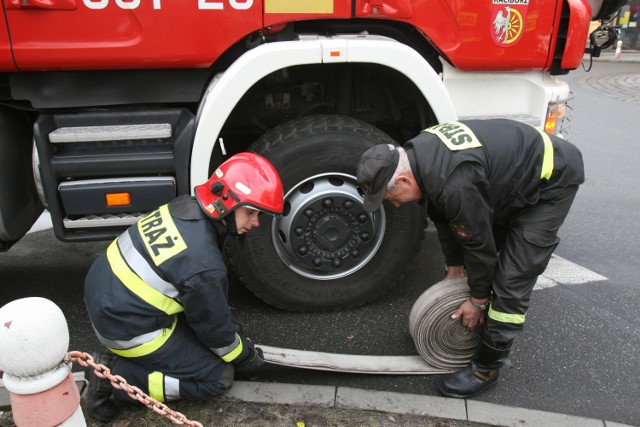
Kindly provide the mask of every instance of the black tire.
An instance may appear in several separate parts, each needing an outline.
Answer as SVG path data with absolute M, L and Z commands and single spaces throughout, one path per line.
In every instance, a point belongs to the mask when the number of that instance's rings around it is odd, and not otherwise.
M 390 205 L 372 214 L 363 209 L 362 198 L 357 191 L 355 175 L 359 156 L 370 146 L 382 143 L 395 143 L 389 136 L 367 123 L 343 116 L 323 115 L 307 117 L 283 124 L 265 134 L 251 146 L 251 150 L 268 158 L 280 173 L 285 193 L 285 212 L 281 218 L 261 217 L 261 226 L 241 239 L 230 239 L 230 262 L 241 281 L 257 296 L 273 306 L 290 311 L 319 311 L 358 306 L 372 301 L 384 293 L 401 277 L 406 266 L 418 249 L 424 225 L 418 205 L 406 204 L 397 209 Z

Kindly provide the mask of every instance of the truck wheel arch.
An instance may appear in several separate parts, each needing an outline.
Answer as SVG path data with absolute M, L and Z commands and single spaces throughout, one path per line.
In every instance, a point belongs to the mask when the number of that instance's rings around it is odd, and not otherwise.
M 285 206 L 290 207 L 292 213 L 281 220 L 264 224 L 248 238 L 229 246 L 227 256 L 240 279 L 259 297 L 278 308 L 294 311 L 317 311 L 362 305 L 374 300 L 394 284 L 420 246 L 423 224 L 416 204 L 399 209 L 383 208 L 371 216 L 362 211 L 361 200 L 355 185 L 355 169 L 360 154 L 373 143 L 400 143 L 371 124 L 345 115 L 334 114 L 321 116 L 302 116 L 267 131 L 248 149 L 269 157 L 282 175 L 285 188 Z M 369 38 L 311 39 L 265 44 L 245 53 L 224 72 L 215 76 L 207 89 L 197 115 L 197 125 L 191 160 L 191 188 L 209 178 L 210 170 L 221 159 L 216 145 L 226 123 L 245 95 L 264 78 L 279 70 L 296 66 L 338 65 L 348 63 L 387 67 L 416 88 L 431 111 L 430 121 L 415 126 L 456 119 L 452 101 L 440 77 L 426 60 L 414 50 L 399 42 L 373 35 Z M 315 236 L 305 243 L 299 240 L 302 229 Z M 244 150 L 248 147 L 226 147 L 220 142 L 221 152 Z M 311 209 L 316 213 L 307 222 Z M 234 258 L 234 253 L 243 253 L 242 257 Z M 306 256 L 298 251 L 309 250 Z
M 440 77 L 423 57 L 410 47 L 390 39 L 373 36 L 325 39 L 318 38 L 263 44 L 247 52 L 237 59 L 228 69 L 214 77 L 205 92 L 197 114 L 197 127 L 192 150 L 190 169 L 191 188 L 209 178 L 209 163 L 203 159 L 211 159 L 219 135 L 227 119 L 244 94 L 255 84 L 267 75 L 283 68 L 299 65 L 344 62 L 374 63 L 392 68 L 407 77 L 419 90 L 432 108 L 438 122 L 453 120 L 457 118 L 452 101 Z

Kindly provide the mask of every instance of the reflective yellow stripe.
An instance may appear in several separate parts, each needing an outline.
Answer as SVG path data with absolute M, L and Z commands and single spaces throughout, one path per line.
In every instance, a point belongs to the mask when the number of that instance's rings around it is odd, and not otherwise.
M 160 372 L 156 371 L 148 375 L 148 388 L 150 397 L 154 398 L 159 402 L 165 402 L 164 393 L 164 375 Z
M 243 348 L 242 339 L 240 339 L 238 344 L 235 349 L 220 358 L 227 363 L 229 363 L 236 359 L 242 352 Z
M 554 154 L 553 147 L 552 143 L 548 134 L 537 128 L 535 129 L 541 134 L 544 144 L 544 150 L 542 167 L 541 174 L 541 179 L 550 179 L 553 171 L 554 165 Z
M 109 348 L 109 350 L 123 357 L 131 358 L 143 356 L 150 354 L 160 348 L 170 337 L 175 329 L 177 322 L 177 316 L 175 316 L 174 322 L 170 328 L 165 328 L 162 334 L 153 340 L 133 348 L 124 350 L 120 350 L 112 348 Z
M 107 251 L 107 257 L 113 272 L 128 289 L 147 303 L 169 315 L 172 315 L 183 311 L 183 307 L 179 303 L 157 291 L 137 276 L 129 267 L 122 257 L 118 248 L 116 239 L 109 247 Z
M 495 311 L 492 306 L 490 306 L 488 314 L 489 317 L 494 320 L 505 323 L 518 324 L 523 324 L 525 321 L 525 315 L 521 314 L 511 314 Z

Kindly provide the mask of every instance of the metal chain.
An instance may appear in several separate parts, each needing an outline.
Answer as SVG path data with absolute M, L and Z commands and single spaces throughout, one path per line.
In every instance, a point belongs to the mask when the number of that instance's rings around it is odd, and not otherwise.
M 149 396 L 137 387 L 128 384 L 124 378 L 118 375 L 112 375 L 109 368 L 102 364 L 95 363 L 93 357 L 89 354 L 85 352 L 75 351 L 68 352 L 68 361 L 77 363 L 84 367 L 92 367 L 97 378 L 108 379 L 116 389 L 124 390 L 131 398 L 140 402 L 160 415 L 168 419 L 175 425 L 184 425 L 196 427 L 204 427 L 201 423 L 187 419 L 182 413 L 173 410 L 164 404 Z

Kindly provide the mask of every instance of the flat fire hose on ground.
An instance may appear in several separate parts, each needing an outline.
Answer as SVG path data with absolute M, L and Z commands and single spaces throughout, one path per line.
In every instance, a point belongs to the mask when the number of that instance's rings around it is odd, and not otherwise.
M 265 361 L 272 364 L 307 369 L 349 373 L 411 375 L 443 374 L 467 366 L 473 354 L 479 339 L 475 332 L 465 329 L 459 320 L 454 320 L 450 317 L 469 296 L 469 291 L 466 278 L 443 280 L 428 288 L 415 302 L 409 315 L 409 330 L 419 355 L 411 356 L 377 356 L 340 354 L 280 348 L 256 344 L 263 350 Z

